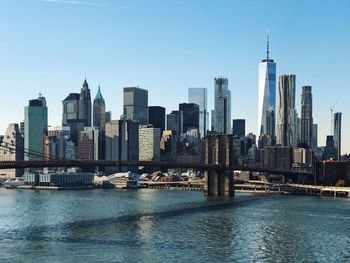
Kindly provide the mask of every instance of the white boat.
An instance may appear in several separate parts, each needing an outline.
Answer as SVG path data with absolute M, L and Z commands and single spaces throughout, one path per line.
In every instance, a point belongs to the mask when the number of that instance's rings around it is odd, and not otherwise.
M 118 173 L 108 176 L 108 181 L 112 184 L 117 188 L 122 189 L 130 189 L 141 188 L 140 184 L 138 183 L 139 175 L 134 173 L 128 172 L 124 173 Z
M 13 189 L 19 186 L 23 186 L 25 185 L 24 180 L 23 178 L 17 178 L 15 179 L 7 179 L 4 183 L 5 188 L 9 189 Z

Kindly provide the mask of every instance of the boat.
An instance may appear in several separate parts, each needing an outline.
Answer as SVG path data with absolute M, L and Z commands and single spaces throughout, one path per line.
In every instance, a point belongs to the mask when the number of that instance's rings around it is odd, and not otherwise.
M 24 180 L 23 178 L 10 178 L 12 179 L 7 179 L 4 183 L 4 185 L 6 189 L 13 189 L 18 187 L 19 186 L 23 186 L 25 185 Z
M 114 188 L 123 189 L 137 189 L 143 187 L 138 183 L 139 176 L 138 174 L 130 172 L 125 172 L 127 173 L 118 173 L 108 176 L 108 181 L 116 187 Z

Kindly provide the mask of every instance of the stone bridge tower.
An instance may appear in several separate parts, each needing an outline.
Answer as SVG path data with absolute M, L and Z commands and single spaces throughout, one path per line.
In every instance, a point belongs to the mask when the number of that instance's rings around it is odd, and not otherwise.
M 233 152 L 233 135 L 207 135 L 204 140 L 205 140 L 205 164 L 215 164 L 224 165 L 228 167 L 232 167 L 234 163 Z M 227 169 L 229 170 L 213 170 L 205 172 L 205 180 L 204 191 L 206 195 L 211 196 L 234 196 L 234 185 L 233 170 Z

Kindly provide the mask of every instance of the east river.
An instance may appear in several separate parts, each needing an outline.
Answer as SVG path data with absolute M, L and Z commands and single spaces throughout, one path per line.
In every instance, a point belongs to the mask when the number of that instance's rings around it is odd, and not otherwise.
M 167 262 L 350 262 L 350 199 L 323 197 L 238 194 L 232 199 L 220 198 L 207 198 L 200 192 L 169 190 L 100 190 L 54 191 L 12 190 L 0 189 L 0 262 Z

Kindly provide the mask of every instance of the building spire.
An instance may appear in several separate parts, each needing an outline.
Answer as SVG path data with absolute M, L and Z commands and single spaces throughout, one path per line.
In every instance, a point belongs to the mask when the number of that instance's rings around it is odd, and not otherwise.
M 269 31 L 267 28 L 267 61 L 269 61 Z

